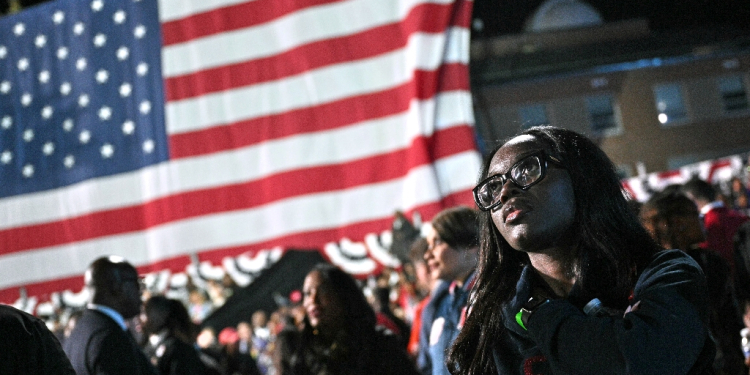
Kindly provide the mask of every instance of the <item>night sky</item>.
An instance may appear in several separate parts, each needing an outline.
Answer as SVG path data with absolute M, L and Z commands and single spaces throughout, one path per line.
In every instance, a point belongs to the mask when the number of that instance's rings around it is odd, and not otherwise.
M 741 30 L 750 33 L 750 0 L 581 0 L 595 7 L 607 22 L 638 18 L 648 19 L 650 28 L 655 31 L 722 27 Z M 474 19 L 481 19 L 484 26 L 482 30 L 472 30 L 472 38 L 482 38 L 521 33 L 526 19 L 542 4 L 544 0 L 474 0 Z M 23 7 L 45 2 L 45 0 L 15 0 Z M 0 0 L 0 12 L 6 12 L 10 0 Z
M 606 22 L 638 18 L 648 19 L 650 28 L 655 31 L 722 27 L 742 29 L 750 33 L 750 0 L 589 0 L 584 1 L 597 9 Z M 481 38 L 521 33 L 526 19 L 542 4 L 544 0 L 474 0 L 474 18 L 482 20 L 485 28 L 481 31 L 473 30 L 473 38 Z

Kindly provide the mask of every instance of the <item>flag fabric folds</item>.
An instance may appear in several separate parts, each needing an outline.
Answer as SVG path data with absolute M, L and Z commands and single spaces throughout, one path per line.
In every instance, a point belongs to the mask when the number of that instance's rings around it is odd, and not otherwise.
M 14 302 L 23 286 L 32 296 L 81 287 L 84 268 L 99 255 L 122 254 L 143 272 L 184 268 L 193 256 L 219 264 L 223 257 L 275 247 L 317 249 L 343 238 L 362 239 L 368 234 L 388 229 L 395 211 L 418 212 L 427 219 L 445 207 L 461 204 L 472 205 L 471 191 L 481 163 L 475 147 L 468 67 L 471 0 L 57 0 L 0 19 L 0 275 L 0 302 Z

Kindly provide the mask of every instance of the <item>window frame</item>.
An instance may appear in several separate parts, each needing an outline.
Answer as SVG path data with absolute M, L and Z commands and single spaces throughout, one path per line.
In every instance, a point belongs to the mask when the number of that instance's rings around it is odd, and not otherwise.
M 585 109 L 588 117 L 589 125 L 589 129 L 595 134 L 609 137 L 619 135 L 623 133 L 623 128 L 620 109 L 614 93 L 606 92 L 599 93 L 588 95 L 583 98 Z M 605 114 L 592 111 L 594 103 L 592 101 L 601 99 L 607 99 L 611 112 L 611 126 L 604 128 L 595 129 L 595 123 L 594 116 Z
M 750 98 L 748 95 L 748 86 L 746 78 L 744 74 L 732 74 L 730 75 L 724 75 L 716 78 L 715 81 L 720 104 L 721 104 L 721 111 L 724 115 L 729 116 L 743 115 L 749 113 L 750 113 Z M 744 107 L 735 109 L 727 108 L 727 100 L 725 95 L 725 91 L 722 90 L 722 81 L 726 82 L 731 79 L 737 79 L 739 82 L 743 90 L 745 106 Z
M 686 94 L 682 83 L 676 82 L 667 82 L 653 85 L 652 90 L 654 101 L 654 106 L 657 112 L 656 120 L 660 125 L 662 127 L 668 127 L 684 125 L 691 121 L 691 115 L 687 103 L 688 103 Z M 661 109 L 661 99 L 664 97 L 659 95 L 660 91 L 666 93 L 673 90 L 677 95 L 672 99 L 679 99 L 681 112 L 671 111 L 667 111 L 667 108 Z M 673 113 L 679 114 L 680 116 L 674 119 L 670 119 Z M 659 118 L 663 115 L 667 116 L 667 121 L 663 121 Z M 661 90 L 668 90 L 666 92 Z

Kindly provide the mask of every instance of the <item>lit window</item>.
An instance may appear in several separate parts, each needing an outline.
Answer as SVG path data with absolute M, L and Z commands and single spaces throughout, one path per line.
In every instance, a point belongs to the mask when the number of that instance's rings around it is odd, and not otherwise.
M 687 112 L 684 103 L 681 90 L 679 84 L 667 84 L 655 86 L 653 90 L 655 98 L 655 102 L 658 113 L 658 119 L 661 124 L 671 124 L 683 121 L 687 119 Z
M 536 104 L 532 105 L 524 106 L 519 109 L 519 114 L 521 121 L 522 125 L 522 129 L 527 129 L 534 126 L 543 125 L 548 125 L 550 121 L 548 121 L 544 104 Z
M 612 94 L 603 94 L 601 95 L 587 97 L 586 102 L 592 131 L 595 133 L 602 133 L 617 128 L 614 106 L 614 99 Z
M 724 109 L 727 112 L 732 112 L 746 110 L 748 109 L 748 99 L 744 83 L 741 76 L 733 76 L 729 77 L 723 77 L 718 80 L 718 85 Z

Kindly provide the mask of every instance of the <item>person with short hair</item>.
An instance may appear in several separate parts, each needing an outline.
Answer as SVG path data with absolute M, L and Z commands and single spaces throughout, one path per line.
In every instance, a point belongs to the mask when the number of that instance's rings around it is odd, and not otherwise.
M 479 240 L 478 214 L 476 210 L 463 206 L 446 209 L 438 213 L 428 225 L 425 235 L 428 245 L 424 257 L 431 278 L 439 282 L 432 294 L 429 302 L 422 312 L 422 324 L 419 348 L 417 356 L 417 365 L 423 375 L 448 375 L 448 370 L 445 365 L 445 354 L 457 336 L 462 327 L 469 295 L 473 283 L 478 254 Z
M 680 249 L 692 257 L 701 267 L 706 277 L 709 292 L 710 310 L 709 330 L 718 347 L 714 363 L 714 367 L 718 374 L 744 374 L 744 360 L 741 348 L 741 339 L 738 333 L 743 327 L 742 319 L 736 306 L 729 266 L 725 259 L 713 250 L 698 247 L 705 239 L 697 208 L 694 202 L 678 191 L 656 193 L 643 205 L 640 216 L 644 226 L 651 234 L 654 239 L 666 249 Z
M 705 374 L 712 372 L 715 347 L 708 333 L 709 302 L 705 278 L 698 264 L 681 250 L 662 250 L 643 227 L 629 205 L 613 164 L 602 150 L 591 140 L 571 130 L 543 126 L 530 128 L 507 141 L 490 153 L 483 166 L 480 181 L 472 192 L 481 211 L 481 246 L 476 280 L 466 321 L 448 356 L 448 367 L 454 375 L 503 374 Z
M 76 323 L 69 338 L 65 340 L 64 349 L 78 375 L 106 374 L 111 375 L 125 375 L 158 374 L 136 342 L 125 322 L 139 314 L 141 309 L 141 281 L 135 268 L 122 257 L 114 256 L 105 256 L 97 259 L 91 263 L 84 276 L 85 287 L 90 291 L 90 299 L 86 309 Z
M 712 249 L 720 254 L 728 263 L 733 273 L 735 266 L 733 251 L 733 238 L 739 227 L 750 219 L 742 213 L 738 212 L 731 208 L 726 206 L 724 202 L 717 197 L 717 193 L 713 186 L 707 182 L 698 178 L 694 178 L 683 184 L 680 190 L 697 205 L 701 216 L 706 235 L 706 241 L 700 244 L 702 248 Z

